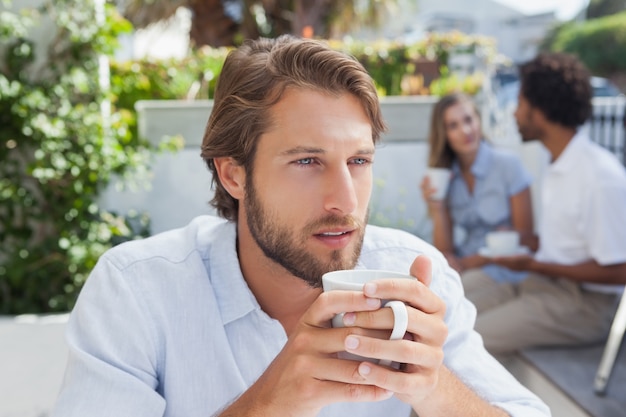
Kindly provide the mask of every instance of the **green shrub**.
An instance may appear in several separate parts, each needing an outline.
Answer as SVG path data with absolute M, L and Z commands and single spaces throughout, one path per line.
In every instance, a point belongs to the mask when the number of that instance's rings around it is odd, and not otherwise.
M 626 10 L 624 12 L 605 17 L 589 20 L 585 22 L 568 24 L 564 26 L 555 34 L 549 47 L 551 51 L 572 53 L 578 56 L 594 74 L 609 76 L 616 73 L 626 71 Z
M 145 59 L 111 63 L 111 86 L 116 107 L 133 112 L 135 101 L 145 99 L 160 99 L 211 98 L 224 60 L 231 48 L 213 48 L 205 47 L 182 59 L 167 59 L 163 60 Z M 438 66 L 437 77 L 446 73 L 449 56 L 453 51 L 468 51 L 473 54 L 480 49 L 488 61 L 494 61 L 496 50 L 494 40 L 483 36 L 467 35 L 457 32 L 443 34 L 434 34 L 420 41 L 410 44 L 382 40 L 373 42 L 352 41 L 346 42 L 328 41 L 332 48 L 349 53 L 361 62 L 374 80 L 381 95 L 408 95 L 402 84 L 403 79 L 408 75 L 419 73 L 418 62 L 423 61 L 431 61 Z M 471 94 L 477 93 L 476 82 L 481 77 L 475 76 L 468 80 L 461 80 L 455 85 Z M 422 94 L 432 94 L 431 90 L 425 89 Z M 196 94 L 194 86 L 200 86 Z
M 114 111 L 109 118 L 105 117 L 107 91 L 101 88 L 98 75 L 100 55 L 113 52 L 118 34 L 129 29 L 128 23 L 117 15 L 113 8 L 107 7 L 105 22 L 97 26 L 93 2 L 82 0 L 48 0 L 38 9 L 27 9 L 23 15 L 5 10 L 0 16 L 0 162 L 0 313 L 65 311 L 71 308 L 79 290 L 99 256 L 115 243 L 147 233 L 147 219 L 140 215 L 131 220 L 101 211 L 96 200 L 113 175 L 128 175 L 131 168 L 146 165 L 150 147 L 129 132 L 127 116 Z M 29 39 L 30 27 L 42 25 L 53 21 L 57 30 L 46 53 L 46 65 L 38 68 L 33 39 Z
M 369 42 L 355 41 L 345 42 L 331 41 L 330 45 L 335 49 L 349 53 L 359 60 L 375 81 L 381 95 L 407 95 L 411 93 L 403 86 L 403 80 L 420 73 L 420 62 L 434 62 L 438 67 L 434 79 L 446 77 L 449 57 L 452 53 L 462 51 L 476 53 L 480 49 L 488 62 L 494 62 L 496 51 L 494 40 L 485 36 L 468 35 L 457 32 L 432 34 L 423 39 L 411 44 L 407 44 L 391 41 L 383 41 Z M 457 88 L 474 95 L 477 91 L 475 84 L 476 76 L 469 80 L 461 80 L 456 84 Z M 421 88 L 420 94 L 444 94 L 449 90 L 438 88 L 433 91 L 429 88 Z

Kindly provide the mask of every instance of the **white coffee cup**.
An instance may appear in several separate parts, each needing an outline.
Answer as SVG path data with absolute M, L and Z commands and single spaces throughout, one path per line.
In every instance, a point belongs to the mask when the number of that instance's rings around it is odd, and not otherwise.
M 339 270 L 326 273 L 322 277 L 323 287 L 324 291 L 342 290 L 357 291 L 362 291 L 365 283 L 378 279 L 389 278 L 416 279 L 408 274 L 381 270 Z M 394 316 L 394 326 L 389 340 L 395 340 L 402 339 L 408 328 L 408 312 L 406 306 L 402 301 L 392 300 L 382 300 L 383 308 L 388 307 L 392 309 Z M 381 359 L 379 360 L 362 357 L 344 352 L 339 355 L 342 358 L 358 360 L 363 360 L 387 366 L 391 366 L 391 361 Z M 343 320 L 344 312 L 334 316 L 332 320 L 332 324 L 334 328 L 344 327 Z
M 426 174 L 429 179 L 430 186 L 436 190 L 434 194 L 429 197 L 433 200 L 441 200 L 445 198 L 448 188 L 451 176 L 451 170 L 447 168 L 433 167 L 428 167 Z
M 512 230 L 498 230 L 487 233 L 486 238 L 486 244 L 490 254 L 493 256 L 502 256 L 511 255 L 517 253 L 519 249 L 520 239 L 519 232 Z

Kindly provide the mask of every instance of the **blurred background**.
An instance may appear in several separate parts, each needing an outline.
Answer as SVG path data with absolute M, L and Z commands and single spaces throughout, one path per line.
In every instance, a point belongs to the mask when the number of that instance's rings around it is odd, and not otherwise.
M 285 33 L 327 39 L 333 47 L 355 55 L 372 75 L 383 99 L 401 97 L 416 104 L 418 99 L 427 107 L 413 136 L 400 139 L 424 141 L 429 107 L 438 96 L 457 89 L 474 96 L 483 110 L 483 125 L 493 141 L 515 147 L 518 139 L 510 117 L 518 92 L 516 66 L 541 50 L 564 51 L 578 55 L 593 72 L 597 96 L 620 96 L 626 84 L 626 16 L 624 0 L 532 1 L 478 0 L 469 5 L 462 0 L 257 1 L 253 0 L 116 0 L 22 0 L 0 2 L 0 314 L 67 312 L 99 255 L 110 246 L 185 223 L 166 220 L 185 210 L 178 201 L 189 201 L 195 214 L 209 213 L 210 182 L 196 152 L 210 109 L 210 99 L 226 53 L 245 38 L 273 37 Z M 373 196 L 396 214 L 374 213 L 373 220 L 405 228 L 419 235 L 429 234 L 419 206 L 406 213 L 407 190 L 394 185 L 393 196 Z M 173 195 L 180 198 L 169 214 L 155 213 L 172 195 L 155 188 L 155 176 L 175 175 L 191 163 L 199 175 L 175 178 L 180 187 L 195 187 Z M 392 184 L 380 171 L 378 186 L 388 191 Z M 162 109 L 154 121 L 147 122 L 155 107 Z M 186 119 L 195 109 L 198 119 Z M 180 111 L 161 107 L 173 105 Z

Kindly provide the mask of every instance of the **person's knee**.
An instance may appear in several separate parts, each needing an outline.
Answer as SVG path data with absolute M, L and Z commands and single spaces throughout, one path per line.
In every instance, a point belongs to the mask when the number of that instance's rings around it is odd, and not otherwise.
M 508 357 L 514 354 L 519 350 L 519 346 L 514 343 L 510 343 L 510 341 L 505 338 L 495 337 L 488 337 L 483 339 L 484 345 L 486 350 L 493 355 L 499 358 L 502 357 Z
M 464 270 L 461 274 L 461 278 L 464 285 L 481 285 L 485 283 L 485 281 L 489 279 L 485 273 L 481 268 L 473 268 Z
M 515 296 L 515 292 L 511 285 L 512 284 L 498 283 L 491 281 L 493 282 L 485 282 L 481 285 L 468 286 L 465 291 L 466 298 L 474 304 L 479 315 L 484 313 L 490 310 L 501 306 L 512 300 Z
M 478 268 L 464 270 L 461 275 L 461 279 L 464 290 L 467 296 L 468 295 L 485 288 L 491 285 L 490 278 L 486 275 L 482 269 Z
M 477 317 L 475 329 L 483 339 L 483 343 L 487 351 L 494 355 L 505 356 L 513 354 L 520 348 L 520 344 L 515 335 L 510 332 L 515 330 L 501 318 L 495 317 L 493 314 L 487 313 Z

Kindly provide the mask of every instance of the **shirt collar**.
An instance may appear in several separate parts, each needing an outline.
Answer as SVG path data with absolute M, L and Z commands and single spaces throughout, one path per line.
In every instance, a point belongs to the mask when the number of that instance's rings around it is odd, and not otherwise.
M 471 173 L 476 177 L 480 178 L 485 177 L 488 173 L 492 164 L 493 158 L 493 151 L 489 145 L 483 140 L 481 140 L 476 157 L 472 165 L 471 169 Z M 453 175 L 460 175 L 460 166 L 458 160 L 454 160 L 452 167 Z
M 589 141 L 588 137 L 579 130 L 569 142 L 555 161 L 550 165 L 550 170 L 554 172 L 571 172 L 571 170 L 576 168 L 578 158 L 582 155 L 584 158 L 585 144 Z
M 208 248 L 205 260 L 206 266 L 209 270 L 209 276 L 222 317 L 223 323 L 227 324 L 240 318 L 255 310 L 260 310 L 259 304 L 244 279 L 240 266 L 236 248 L 236 224 L 232 222 L 225 222 L 212 231 Z

